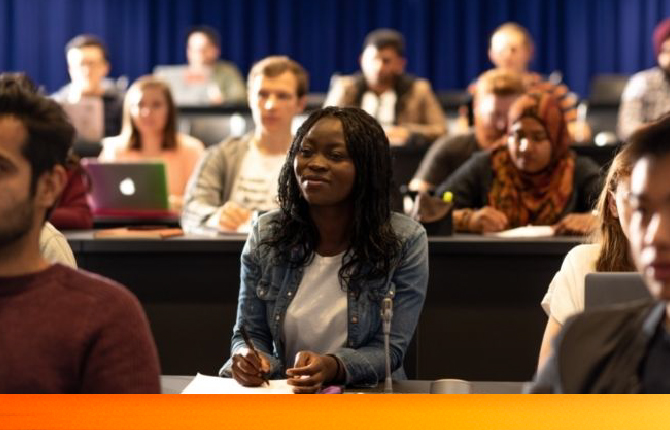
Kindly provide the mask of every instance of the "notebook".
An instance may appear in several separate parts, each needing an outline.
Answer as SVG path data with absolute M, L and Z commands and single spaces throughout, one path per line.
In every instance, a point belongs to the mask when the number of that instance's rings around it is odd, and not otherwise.
M 635 272 L 631 273 L 611 272 L 607 273 L 590 273 L 586 275 L 585 282 L 585 309 L 591 309 L 595 307 L 624 303 L 632 301 L 651 297 L 642 277 L 639 273 Z
M 169 214 L 168 197 L 165 163 L 159 162 L 100 162 L 94 159 L 83 159 L 82 164 L 91 179 L 91 188 L 88 196 L 90 205 L 94 214 L 123 215 L 150 214 L 158 216 Z

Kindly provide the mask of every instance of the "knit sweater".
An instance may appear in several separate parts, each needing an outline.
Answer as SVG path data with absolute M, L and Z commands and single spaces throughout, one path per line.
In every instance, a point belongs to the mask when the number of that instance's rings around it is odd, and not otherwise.
M 0 277 L 0 342 L 0 393 L 160 393 L 158 357 L 147 319 L 135 297 L 122 286 L 97 275 L 55 264 L 39 272 L 13 277 Z

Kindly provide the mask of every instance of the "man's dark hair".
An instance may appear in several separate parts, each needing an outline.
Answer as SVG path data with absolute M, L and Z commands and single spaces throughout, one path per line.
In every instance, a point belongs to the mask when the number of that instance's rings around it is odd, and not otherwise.
M 323 118 L 335 118 L 341 122 L 347 150 L 355 166 L 355 179 L 351 197 L 353 201 L 354 219 L 349 246 L 338 274 L 341 286 L 357 294 L 374 289 L 386 280 L 393 267 L 402 257 L 401 243 L 391 224 L 391 208 L 390 199 L 392 183 L 392 164 L 388 139 L 378 122 L 362 109 L 351 107 L 327 107 L 313 111 L 297 132 L 279 176 L 278 198 L 280 209 L 269 238 L 261 244 L 276 249 L 279 260 L 286 261 L 296 267 L 302 267 L 311 262 L 319 239 L 319 233 L 311 218 L 309 205 L 302 195 L 294 171 L 294 161 L 304 138 L 312 127 Z
M 65 48 L 65 52 L 66 56 L 69 51 L 75 49 L 81 49 L 89 47 L 99 48 L 102 53 L 105 61 L 109 62 L 108 53 L 105 45 L 101 39 L 94 35 L 88 34 L 83 34 L 74 37 L 66 44 Z
M 197 33 L 202 33 L 209 41 L 211 43 L 220 49 L 221 38 L 219 32 L 212 27 L 203 25 L 201 26 L 196 26 L 189 29 L 186 36 L 186 43 L 188 43 L 188 40 L 192 34 Z
M 655 158 L 659 158 L 670 154 L 670 113 L 663 116 L 658 120 L 641 127 L 630 136 L 626 144 L 632 146 L 630 148 L 633 164 L 640 159 L 646 156 L 651 156 Z
M 22 149 L 23 156 L 27 159 L 31 167 L 31 180 L 30 189 L 31 195 L 35 194 L 37 181 L 42 174 L 50 170 L 56 165 L 66 165 L 66 160 L 71 147 L 75 132 L 64 111 L 57 102 L 47 97 L 40 95 L 25 82 L 31 82 L 27 77 L 14 74 L 2 73 L 0 77 L 0 117 L 10 116 L 18 119 L 25 127 L 27 134 L 27 139 Z
M 405 41 L 403 35 L 397 31 L 392 29 L 378 29 L 369 33 L 366 37 L 363 46 L 363 50 L 370 46 L 374 46 L 378 51 L 389 48 L 393 49 L 400 57 L 405 57 Z

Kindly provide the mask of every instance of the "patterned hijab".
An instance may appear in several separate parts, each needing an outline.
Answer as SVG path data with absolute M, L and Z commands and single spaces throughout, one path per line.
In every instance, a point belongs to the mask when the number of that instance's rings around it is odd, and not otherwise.
M 521 171 L 515 166 L 505 141 L 493 151 L 491 155 L 493 174 L 493 183 L 488 195 L 489 205 L 505 213 L 511 228 L 532 224 L 537 225 L 551 225 L 559 221 L 573 190 L 573 181 L 575 160 L 574 155 L 569 149 L 570 139 L 562 111 L 556 99 L 548 93 L 525 94 L 516 100 L 509 110 L 509 122 L 510 126 L 523 118 L 532 118 L 538 121 L 544 126 L 551 145 L 551 158 L 546 168 L 536 173 L 529 173 Z

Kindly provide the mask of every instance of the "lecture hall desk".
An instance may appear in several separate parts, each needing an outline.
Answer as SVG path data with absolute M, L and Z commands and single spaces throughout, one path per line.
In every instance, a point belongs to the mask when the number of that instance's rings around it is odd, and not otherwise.
M 513 240 L 464 235 L 429 239 L 430 278 L 426 303 L 419 324 L 419 329 L 405 363 L 409 378 L 432 380 L 442 378 L 456 378 L 479 381 L 527 381 L 532 377 L 546 320 L 539 303 L 568 250 L 579 243 L 579 238 L 520 239 Z M 193 375 L 197 372 L 213 375 L 228 356 L 231 332 L 234 322 L 239 284 L 239 258 L 245 236 L 175 238 L 164 240 L 94 239 L 92 232 L 73 232 L 66 235 L 81 268 L 106 276 L 124 284 L 137 295 L 148 315 L 159 351 L 163 374 Z

